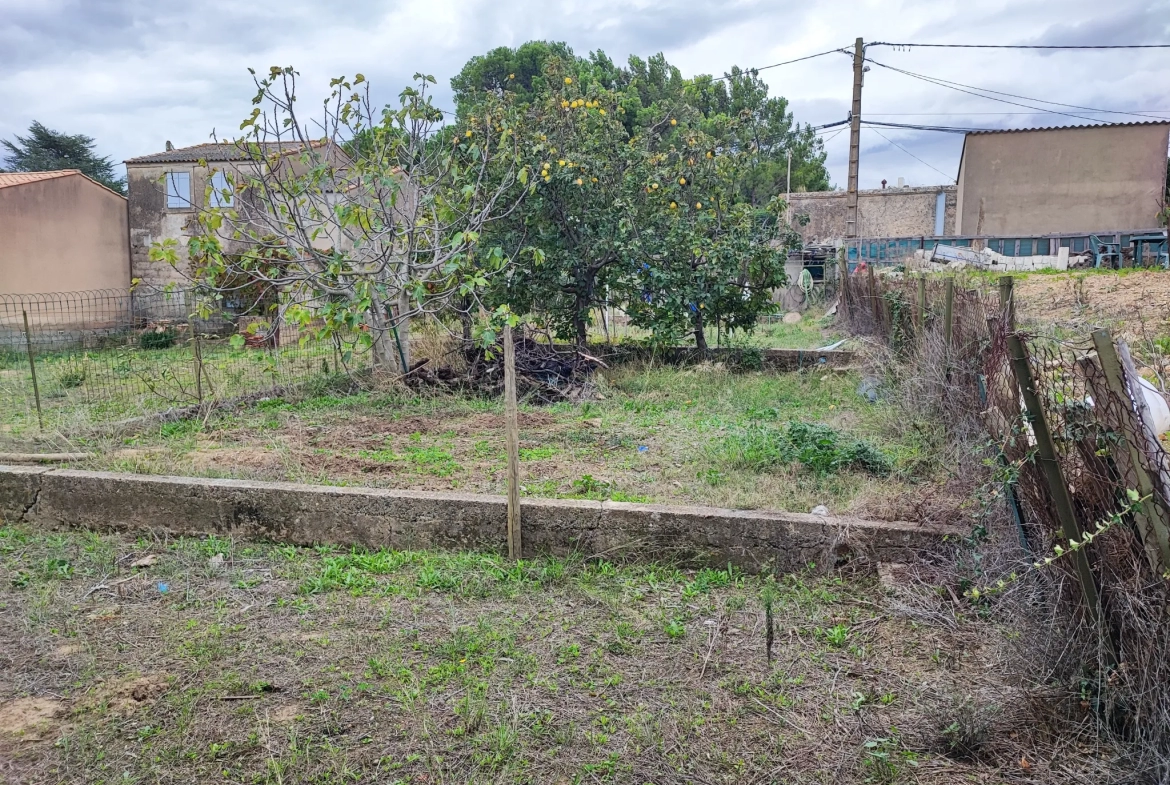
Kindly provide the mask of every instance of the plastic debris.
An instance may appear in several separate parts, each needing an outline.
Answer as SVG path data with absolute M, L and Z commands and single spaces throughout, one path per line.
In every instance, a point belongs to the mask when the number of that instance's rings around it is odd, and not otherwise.
M 810 511 L 812 515 L 823 516 L 827 516 L 830 514 L 828 508 L 824 505 L 818 505 Z

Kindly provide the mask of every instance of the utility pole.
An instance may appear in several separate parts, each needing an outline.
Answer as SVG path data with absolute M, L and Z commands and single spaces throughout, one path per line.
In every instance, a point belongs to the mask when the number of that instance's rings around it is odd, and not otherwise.
M 790 224 L 792 215 L 791 210 L 791 175 L 792 153 L 790 146 L 787 152 L 787 173 L 786 196 L 786 222 Z
M 862 83 L 864 70 L 864 41 L 860 37 L 855 40 L 853 93 L 852 100 L 847 196 L 846 237 L 855 238 L 859 236 L 858 210 L 858 190 Z

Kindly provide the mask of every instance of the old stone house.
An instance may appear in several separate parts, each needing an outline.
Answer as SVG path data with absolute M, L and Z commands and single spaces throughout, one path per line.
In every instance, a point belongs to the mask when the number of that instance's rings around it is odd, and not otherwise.
M 131 277 L 126 198 L 75 170 L 21 173 L 0 173 L 0 294 L 52 293 L 129 287 Z
M 180 287 L 190 283 L 190 259 L 187 249 L 188 240 L 198 231 L 199 212 L 217 208 L 233 208 L 240 213 L 247 213 L 236 199 L 249 199 L 247 192 L 242 196 L 235 192 L 257 170 L 255 152 L 233 142 L 203 144 L 173 149 L 168 141 L 168 150 L 127 160 L 128 205 L 131 270 L 139 286 L 154 289 L 173 284 Z M 280 156 L 280 166 L 286 162 L 296 171 L 306 165 L 298 156 L 306 148 L 300 141 L 261 144 L 260 150 L 266 156 Z M 176 266 L 149 260 L 152 246 L 172 239 L 177 247 L 179 260 Z M 224 230 L 220 238 L 230 250 L 243 251 L 247 240 L 231 240 L 229 231 Z M 339 150 L 333 148 L 323 153 L 342 163 L 347 160 Z M 337 239 L 327 234 L 314 241 L 315 246 L 327 246 Z M 237 217 L 242 224 L 247 218 Z

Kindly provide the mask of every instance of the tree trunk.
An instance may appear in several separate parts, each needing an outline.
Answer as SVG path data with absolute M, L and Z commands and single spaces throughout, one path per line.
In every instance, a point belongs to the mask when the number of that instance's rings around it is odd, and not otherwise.
M 393 337 L 390 333 L 385 315 L 384 304 L 375 297 L 365 317 L 372 343 L 371 348 L 373 368 L 376 372 L 391 373 L 397 368 L 397 360 L 394 348 Z
M 472 340 L 472 329 L 473 325 L 470 311 L 472 307 L 471 297 L 465 295 L 460 304 L 460 314 L 459 316 L 462 327 L 462 337 L 465 347 L 471 344 Z
M 411 307 L 409 296 L 403 289 L 398 296 L 397 336 L 401 367 L 400 371 L 403 375 L 408 372 L 411 366 L 412 359 L 410 343 L 410 337 L 411 319 L 410 315 Z
M 697 348 L 701 354 L 706 355 L 709 350 L 705 337 L 704 330 L 703 309 L 696 307 L 694 314 L 694 334 Z

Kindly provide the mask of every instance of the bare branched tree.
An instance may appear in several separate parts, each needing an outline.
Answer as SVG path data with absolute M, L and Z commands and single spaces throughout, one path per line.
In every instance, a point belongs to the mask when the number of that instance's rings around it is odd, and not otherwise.
M 428 92 L 434 77 L 415 74 L 417 85 L 402 90 L 397 107 L 376 108 L 364 76 L 333 79 L 320 115 L 308 119 L 299 112 L 296 70 L 274 67 L 263 77 L 255 76 L 254 109 L 241 125 L 243 135 L 233 141 L 233 162 L 209 178 L 204 208 L 198 211 L 198 232 L 187 243 L 195 282 L 215 299 L 242 298 L 271 303 L 279 320 L 317 328 L 324 334 L 356 336 L 371 348 L 376 368 L 406 373 L 410 367 L 409 328 L 413 319 L 445 309 L 479 309 L 478 291 L 509 261 L 502 249 L 481 247 L 480 236 L 490 223 L 508 215 L 523 197 L 528 173 L 522 169 L 511 109 L 501 98 L 487 103 L 482 114 L 455 128 L 447 124 Z M 152 248 L 152 258 L 177 263 L 177 249 L 172 242 Z

